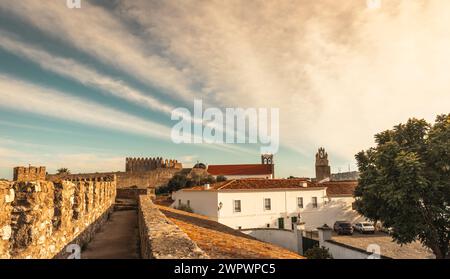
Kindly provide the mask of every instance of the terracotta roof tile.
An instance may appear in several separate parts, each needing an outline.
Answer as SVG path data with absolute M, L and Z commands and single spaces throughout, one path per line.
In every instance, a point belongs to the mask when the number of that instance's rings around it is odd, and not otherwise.
M 272 175 L 272 165 L 262 164 L 240 164 L 238 165 L 209 165 L 207 170 L 209 174 L 216 175 Z
M 325 187 L 325 186 L 316 184 L 309 181 L 305 179 L 238 179 L 212 184 L 208 190 L 203 186 L 199 186 L 183 190 L 192 191 L 215 191 L 238 190 L 266 190 L 289 189 L 303 189 Z
M 172 221 L 179 227 L 205 252 L 212 258 L 225 259 L 303 259 L 303 257 L 295 253 L 275 245 L 258 240 L 241 232 L 214 221 L 205 216 L 186 212 L 163 206 L 157 207 Z
M 354 192 L 355 189 L 358 184 L 358 181 L 354 180 L 350 180 L 352 181 L 334 181 L 326 182 L 319 184 L 317 184 L 322 186 L 327 187 L 327 195 L 330 196 L 353 196 Z

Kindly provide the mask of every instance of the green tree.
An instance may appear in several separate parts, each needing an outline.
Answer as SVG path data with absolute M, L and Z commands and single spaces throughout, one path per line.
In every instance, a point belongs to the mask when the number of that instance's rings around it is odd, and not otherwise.
M 186 175 L 182 174 L 175 174 L 170 180 L 168 183 L 167 188 L 168 192 L 172 192 L 177 191 L 183 188 L 185 188 L 188 181 Z
M 67 168 L 59 168 L 57 171 L 58 176 L 59 175 L 64 174 L 70 174 L 70 170 Z
M 330 253 L 328 248 L 322 247 L 317 247 L 319 246 L 308 249 L 305 253 L 305 257 L 308 259 L 333 259 L 332 255 Z
M 375 135 L 376 147 L 363 151 L 355 155 L 360 173 L 359 184 L 355 190 L 357 212 L 374 221 L 381 221 L 385 227 L 392 227 L 394 240 L 401 245 L 418 240 L 425 246 L 430 248 L 438 259 L 449 258 L 450 232 L 450 114 L 438 116 L 434 125 L 428 123 L 424 120 L 411 119 L 405 124 L 400 124 L 391 129 Z
M 217 182 L 222 182 L 227 181 L 227 178 L 223 175 L 218 175 L 216 179 Z

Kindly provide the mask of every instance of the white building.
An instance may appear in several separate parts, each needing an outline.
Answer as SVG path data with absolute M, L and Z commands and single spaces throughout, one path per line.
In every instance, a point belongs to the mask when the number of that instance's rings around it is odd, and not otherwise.
M 236 229 L 267 228 L 292 229 L 292 224 L 298 221 L 303 222 L 307 230 L 313 230 L 325 224 L 332 227 L 335 221 L 341 220 L 356 222 L 365 220 L 353 208 L 354 199 L 353 192 L 358 182 L 354 181 L 326 182 L 318 184 L 302 179 L 238 179 L 214 184 L 210 186 L 205 186 L 183 189 L 172 194 L 174 201 L 171 207 L 178 207 L 182 205 L 187 205 L 196 213 L 207 216 L 216 221 Z
M 172 194 L 174 201 L 171 207 L 178 207 L 182 205 L 187 205 L 196 213 L 207 216 L 216 221 L 236 229 L 267 228 L 292 229 L 295 222 L 302 221 L 309 213 L 316 217 L 321 212 L 328 201 L 326 193 L 326 187 L 319 186 L 303 179 L 241 179 L 222 182 L 209 186 L 183 189 Z M 324 224 L 311 219 L 309 225 L 312 229 Z

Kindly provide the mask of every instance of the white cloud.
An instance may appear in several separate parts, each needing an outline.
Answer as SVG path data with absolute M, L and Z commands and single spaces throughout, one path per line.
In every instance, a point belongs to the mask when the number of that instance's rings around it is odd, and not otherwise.
M 85 124 L 129 133 L 133 133 L 163 139 L 170 139 L 170 129 L 162 125 L 127 114 L 101 105 L 93 102 L 49 89 L 14 79 L 8 76 L 0 75 L 0 93 L 2 97 L 2 102 L 0 102 L 0 107 L 4 107 L 27 112 L 35 113 L 52 117 Z
M 102 8 L 91 4 L 87 1 L 83 1 L 83 9 L 68 9 L 63 1 L 46 1 L 24 0 L 15 2 L 13 6 L 5 2 L 0 2 L 0 9 L 12 14 L 16 15 L 54 37 L 60 39 L 103 62 L 113 66 L 149 84 L 166 90 L 172 97 L 176 97 L 191 101 L 194 94 L 189 88 L 190 80 L 186 78 L 182 70 L 170 64 L 159 56 L 149 51 L 144 43 L 113 16 Z
M 72 59 L 65 58 L 52 55 L 36 46 L 28 45 L 11 34 L 7 32 L 0 30 L 0 47 L 23 58 L 30 60 L 38 64 L 43 68 L 63 76 L 77 81 L 88 86 L 92 86 L 100 89 L 107 93 L 153 110 L 162 112 L 166 114 L 170 114 L 174 107 L 161 102 L 153 97 L 129 86 L 121 80 L 115 79 L 109 76 L 101 74 L 97 71 Z
M 121 1 L 121 14 L 138 21 L 146 30 L 149 39 L 156 40 L 166 47 L 167 56 L 188 66 L 193 76 L 204 83 L 203 92 L 204 96 L 214 102 L 229 106 L 268 107 L 280 107 L 282 144 L 305 154 L 322 144 L 333 154 L 351 161 L 356 152 L 373 144 L 373 135 L 411 117 L 423 117 L 432 122 L 436 114 L 447 113 L 450 101 L 448 71 L 450 59 L 450 19 L 447 15 L 450 3 L 443 0 L 419 1 L 384 1 L 381 10 L 367 10 L 366 1 L 305 0 L 293 1 L 207 1 L 199 5 L 197 1 L 167 2 L 162 5 L 154 5 L 146 0 L 133 1 Z
M 280 107 L 281 128 L 281 144 L 309 154 L 319 145 L 324 145 L 330 153 L 352 161 L 355 152 L 372 144 L 373 135 L 413 116 L 432 120 L 436 114 L 448 112 L 450 100 L 448 76 L 450 61 L 450 19 L 447 14 L 450 4 L 447 0 L 383 1 L 382 9 L 368 10 L 365 1 L 306 0 L 290 1 L 209 1 L 167 1 L 157 4 L 152 1 L 118 1 L 118 8 L 112 13 L 86 2 L 81 10 L 69 10 L 61 3 L 25 0 L 12 4 L 0 2 L 0 8 L 18 16 L 51 35 L 62 40 L 91 55 L 100 61 L 114 66 L 147 83 L 166 89 L 172 97 L 192 102 L 194 95 L 201 95 L 205 103 L 217 104 L 226 107 L 236 106 L 249 107 Z M 135 21 L 143 28 L 144 33 L 130 32 L 122 20 Z

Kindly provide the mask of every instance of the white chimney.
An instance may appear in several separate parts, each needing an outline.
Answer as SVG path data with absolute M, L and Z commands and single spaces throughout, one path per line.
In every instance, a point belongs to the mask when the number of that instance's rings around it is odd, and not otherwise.
M 204 184 L 204 188 L 205 190 L 209 190 L 210 189 L 210 185 L 211 184 L 208 183 Z
M 308 185 L 307 182 L 302 182 L 302 187 L 307 188 Z

